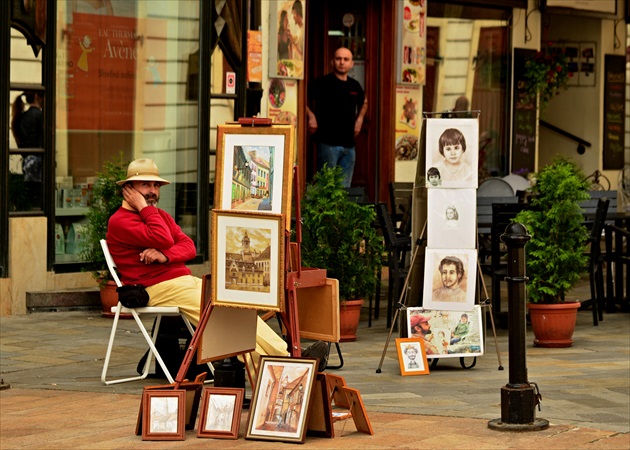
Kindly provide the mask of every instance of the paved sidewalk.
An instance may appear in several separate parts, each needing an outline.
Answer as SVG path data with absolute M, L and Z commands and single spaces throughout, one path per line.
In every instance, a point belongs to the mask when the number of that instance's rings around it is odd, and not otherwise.
M 427 376 L 401 377 L 394 345 L 395 331 L 385 356 L 381 373 L 377 373 L 389 330 L 385 325 L 384 314 L 368 328 L 365 308 L 357 342 L 341 343 L 344 368 L 330 372 L 344 376 L 348 385 L 359 389 L 375 434 L 371 436 L 357 432 L 352 421 L 336 423 L 335 439 L 307 438 L 306 447 L 337 448 L 482 448 L 630 449 L 630 314 L 619 312 L 606 315 L 598 327 L 593 327 L 590 310 L 579 311 L 573 347 L 563 349 L 538 349 L 531 345 L 532 336 L 528 329 L 527 360 L 529 380 L 537 383 L 543 396 L 542 409 L 536 416 L 551 422 L 548 430 L 519 433 L 488 430 L 487 421 L 501 417 L 500 389 L 508 382 L 507 330 L 497 330 L 503 370 L 498 370 L 499 366 L 492 333 L 486 338 L 486 354 L 478 358 L 474 368 L 464 370 L 457 359 L 442 359 Z M 184 442 L 145 442 L 133 434 L 143 385 L 162 384 L 162 379 L 103 387 L 99 378 L 112 321 L 95 312 L 39 313 L 16 317 L 0 318 L 0 376 L 11 388 L 0 391 L 0 449 L 37 448 L 222 448 L 231 447 L 272 448 L 282 444 L 275 442 L 251 441 L 243 439 L 247 413 L 243 414 L 239 440 L 198 439 L 195 431 L 188 431 Z M 125 348 L 113 355 L 112 376 L 132 373 L 144 350 L 134 322 L 125 320 L 118 338 Z

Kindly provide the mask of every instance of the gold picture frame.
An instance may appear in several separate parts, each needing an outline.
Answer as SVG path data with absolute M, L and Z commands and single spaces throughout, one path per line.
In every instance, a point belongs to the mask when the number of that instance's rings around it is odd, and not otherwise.
M 253 211 L 262 213 L 283 214 L 286 218 L 290 218 L 292 197 L 294 154 L 294 137 L 295 131 L 293 125 L 249 126 L 243 126 L 239 124 L 224 124 L 218 126 L 217 143 L 217 155 L 214 208 L 223 210 Z M 290 230 L 290 223 L 288 219 L 285 228 Z
M 396 347 L 398 355 L 400 370 L 402 376 L 415 375 L 422 375 L 429 374 L 429 365 L 428 363 L 423 339 L 419 338 L 396 338 Z
M 246 308 L 280 312 L 284 311 L 285 243 L 284 214 L 264 214 L 249 212 L 212 210 L 212 305 Z

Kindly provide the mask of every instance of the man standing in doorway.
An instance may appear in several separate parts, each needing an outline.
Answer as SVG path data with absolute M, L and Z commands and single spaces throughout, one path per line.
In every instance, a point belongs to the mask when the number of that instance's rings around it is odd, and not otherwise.
M 307 113 L 309 132 L 314 134 L 317 150 L 317 168 L 318 172 L 326 163 L 330 168 L 339 165 L 342 169 L 344 187 L 350 187 L 355 163 L 355 137 L 359 134 L 367 108 L 367 99 L 359 82 L 348 75 L 354 63 L 352 54 L 349 49 L 342 47 L 335 51 L 333 62 L 333 72 L 314 80 L 309 87 Z

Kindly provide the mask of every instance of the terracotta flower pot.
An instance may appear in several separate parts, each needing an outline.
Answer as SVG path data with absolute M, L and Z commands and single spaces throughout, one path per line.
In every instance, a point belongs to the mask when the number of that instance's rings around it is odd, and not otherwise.
M 567 347 L 571 346 L 573 342 L 572 338 L 575 327 L 577 316 L 577 311 L 581 304 L 577 302 L 567 302 L 556 304 L 548 304 L 528 303 L 527 305 L 534 334 L 534 346 L 554 348 Z
M 358 328 L 361 309 L 364 300 L 359 299 L 357 300 L 350 300 L 342 301 L 340 305 L 340 341 L 345 342 L 356 341 L 356 332 Z
M 116 291 L 116 285 L 114 281 L 108 280 L 105 284 L 100 286 L 100 297 L 102 305 L 102 317 L 112 318 L 116 315 L 111 312 L 111 308 L 117 306 L 118 302 L 118 294 Z M 133 317 L 131 314 L 121 313 L 120 315 L 120 319 L 129 319 Z

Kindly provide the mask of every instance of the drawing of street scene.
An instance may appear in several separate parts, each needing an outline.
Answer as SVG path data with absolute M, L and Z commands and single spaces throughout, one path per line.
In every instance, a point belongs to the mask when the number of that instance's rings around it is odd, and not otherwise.
M 269 431 L 289 434 L 296 433 L 303 418 L 304 394 L 308 380 L 309 367 L 292 367 L 288 365 L 277 365 L 269 364 L 263 374 L 258 395 L 262 396 L 257 403 L 255 429 L 259 432 Z
M 150 401 L 150 433 L 176 433 L 178 430 L 178 397 L 152 397 Z
M 235 227 L 229 226 L 226 229 L 226 267 L 225 289 L 270 293 L 271 229 Z
M 273 165 L 274 151 L 274 146 L 238 146 L 234 146 L 231 199 L 231 209 L 268 211 L 272 210 L 273 189 L 274 169 Z
M 209 431 L 224 431 L 229 432 L 231 429 L 236 397 L 233 395 L 222 395 L 216 394 L 210 396 L 210 403 L 204 430 Z

